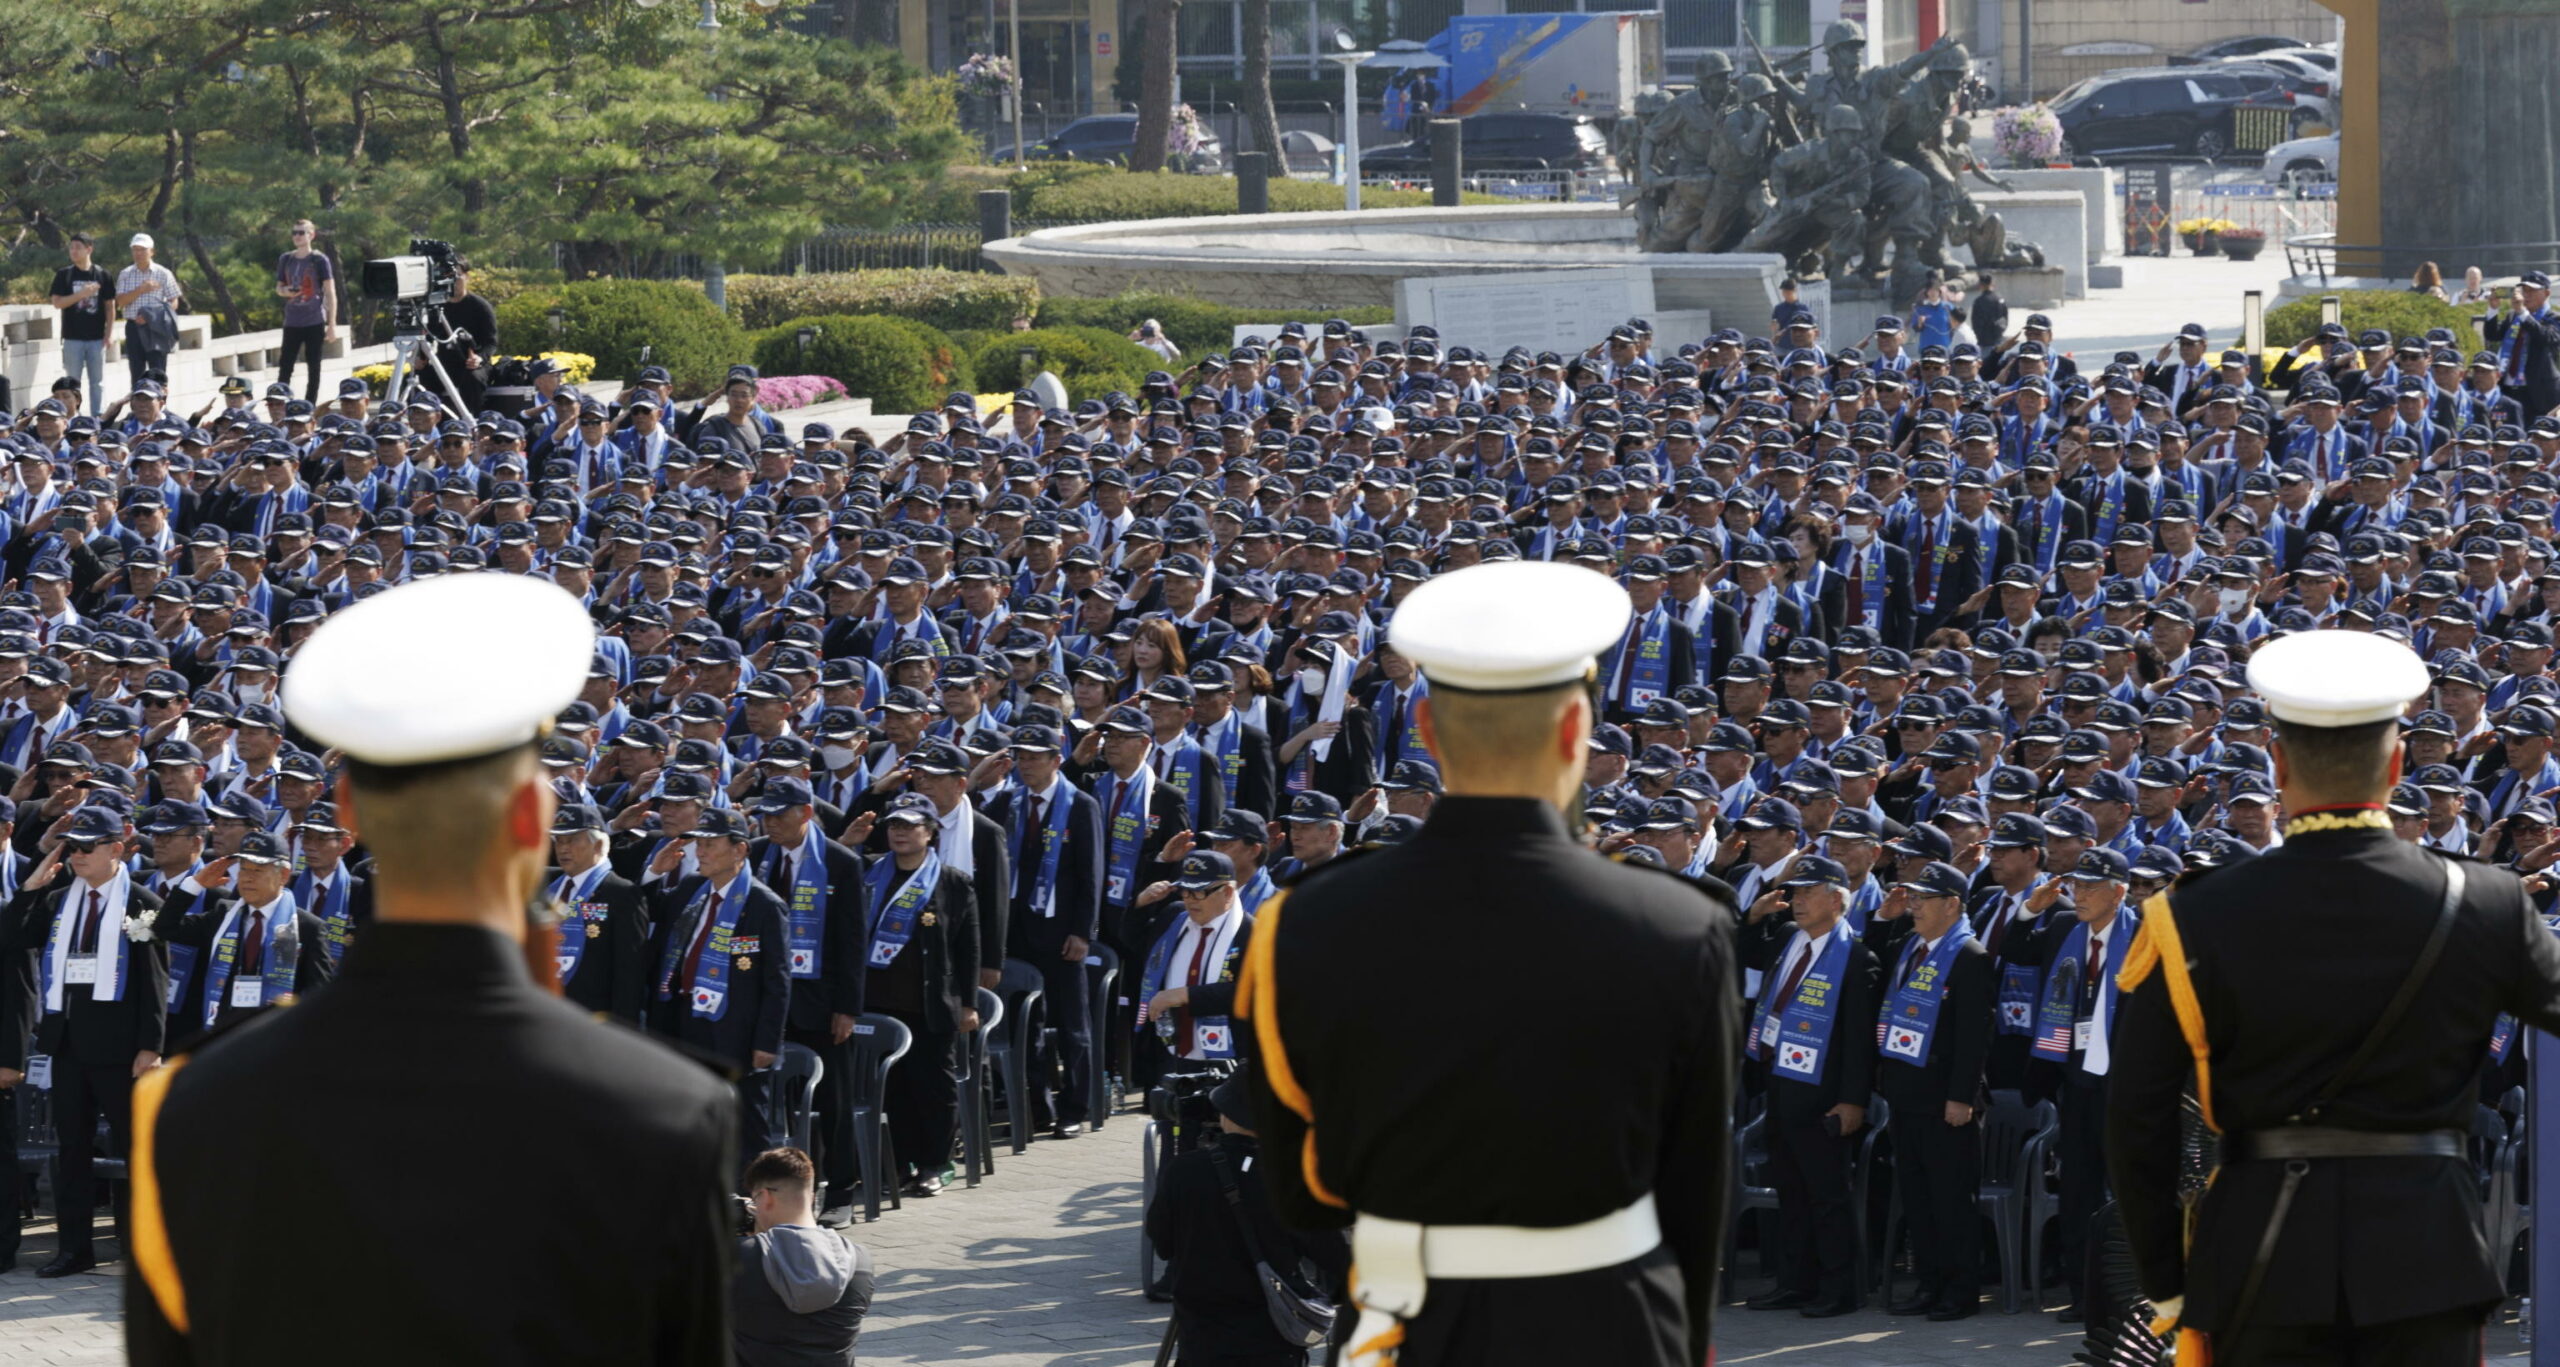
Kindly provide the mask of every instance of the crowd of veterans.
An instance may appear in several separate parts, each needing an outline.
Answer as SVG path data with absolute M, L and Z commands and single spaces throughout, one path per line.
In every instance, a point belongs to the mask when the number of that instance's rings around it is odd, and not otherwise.
M 538 363 L 531 392 L 467 417 L 423 388 L 390 403 L 349 379 L 327 405 L 239 383 L 183 416 L 150 378 L 98 413 L 70 376 L 7 425 L 0 609 L 0 1100 L 46 1089 L 63 1152 L 63 1270 L 90 1258 L 91 1146 L 123 1148 L 131 1079 L 164 1055 L 322 985 L 369 919 L 368 861 L 331 801 L 340 756 L 306 743 L 277 708 L 278 671 L 330 613 L 403 581 L 476 572 L 546 577 L 586 602 L 600 633 L 587 688 L 542 746 L 556 786 L 557 980 L 570 999 L 725 1066 L 743 1096 L 742 1155 L 777 1143 L 786 1118 L 772 1083 L 786 1042 L 821 1057 L 815 1144 L 827 1210 L 855 1198 L 850 1051 L 864 1014 L 895 1016 L 914 1038 L 884 1097 L 908 1194 L 938 1192 L 955 1148 L 960 1055 L 983 987 L 1042 987 L 1032 1126 L 1077 1135 L 1102 1087 L 1238 1056 L 1233 987 L 1258 905 L 1310 869 L 1418 830 L 1439 790 L 1415 705 L 1429 688 L 1381 630 L 1416 584 L 1498 558 L 1569 562 L 1624 582 L 1638 611 L 1601 671 L 1580 830 L 1605 854 L 1730 886 L 1748 980 L 1752 1093 L 1780 1200 L 1777 1285 L 1752 1303 L 1828 1315 L 1855 1305 L 1850 1167 L 1873 1097 L 1888 1102 L 1919 1290 L 1897 1311 L 1970 1315 L 1984 1266 L 1972 1212 L 1980 1119 L 1992 1088 L 2059 1103 L 2059 1277 L 2077 1287 L 2081 1232 L 2106 1195 L 2100 1128 L 2115 976 L 2143 898 L 2184 873 L 2245 859 L 2284 838 L 2250 651 L 2281 633 L 2360 629 L 2407 639 L 2435 669 L 2391 810 L 2406 838 L 2537 873 L 2560 857 L 2552 465 L 2560 450 L 2560 317 L 2532 272 L 2467 355 L 2452 337 L 2323 331 L 2269 365 L 2187 325 L 2153 351 L 2075 356 L 2038 314 L 2011 335 L 1916 347 L 1889 316 L 1841 348 L 1797 305 L 1760 334 L 1660 339 L 1634 319 L 1580 353 L 1493 351 L 1313 322 L 1061 409 L 1027 389 L 991 413 L 966 394 L 890 433 L 791 424 L 760 409 L 751 368 L 707 396 L 679 396 L 663 369 L 582 390 Z

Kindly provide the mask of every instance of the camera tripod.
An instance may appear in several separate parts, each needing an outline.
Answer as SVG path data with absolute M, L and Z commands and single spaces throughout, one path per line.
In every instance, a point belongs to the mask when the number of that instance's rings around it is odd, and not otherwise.
M 435 383 L 431 388 L 440 403 L 449 402 L 453 417 L 468 422 L 472 413 L 437 357 L 436 346 L 430 344 L 427 332 L 429 323 L 442 323 L 441 316 L 430 317 L 403 307 L 395 309 L 395 330 L 392 342 L 395 352 L 393 370 L 385 389 L 385 404 L 404 403 L 408 387 L 427 383 L 422 376 L 431 376 Z

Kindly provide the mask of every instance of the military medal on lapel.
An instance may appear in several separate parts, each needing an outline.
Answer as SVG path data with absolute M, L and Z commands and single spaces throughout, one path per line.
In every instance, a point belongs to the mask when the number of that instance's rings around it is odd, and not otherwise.
M 735 960 L 735 966 L 739 972 L 751 971 L 753 965 L 751 957 L 741 956 Z
M 586 938 L 591 939 L 599 938 L 601 934 L 601 926 L 594 922 L 589 922 L 585 927 Z
M 936 924 L 935 913 L 926 910 L 919 918 L 919 924 L 925 927 L 931 927 Z

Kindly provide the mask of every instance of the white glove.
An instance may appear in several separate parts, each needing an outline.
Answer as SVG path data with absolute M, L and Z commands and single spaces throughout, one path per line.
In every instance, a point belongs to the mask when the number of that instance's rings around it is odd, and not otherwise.
M 2182 1317 L 2183 1295 L 2169 1297 L 2154 1303 L 2155 1322 L 2164 1322 L 2174 1323 Z

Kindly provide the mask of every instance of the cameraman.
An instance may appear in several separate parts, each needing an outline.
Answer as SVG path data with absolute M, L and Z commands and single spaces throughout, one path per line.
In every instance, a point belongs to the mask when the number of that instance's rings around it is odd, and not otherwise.
M 486 386 L 485 369 L 489 358 L 494 356 L 498 341 L 497 322 L 493 306 L 484 298 L 470 293 L 470 266 L 467 260 L 456 256 L 451 298 L 443 307 L 443 317 L 449 329 L 450 341 L 435 353 L 466 409 L 456 416 L 467 421 L 480 410 Z M 439 392 L 435 396 L 441 401 L 446 397 Z
M 1263 1181 L 1253 1169 L 1258 1156 L 1244 1075 L 1240 1070 L 1209 1092 L 1221 1132 L 1208 1143 L 1167 1160 L 1156 1194 L 1145 1215 L 1145 1229 L 1158 1255 L 1170 1265 L 1178 1367 L 1305 1367 L 1307 1352 L 1285 1341 L 1275 1327 L 1257 1271 L 1253 1247 L 1284 1277 L 1299 1281 L 1302 1256 L 1317 1267 L 1322 1285 L 1310 1289 L 1341 1306 L 1350 1264 L 1349 1243 L 1342 1231 L 1284 1231 L 1272 1211 Z M 1241 1208 L 1229 1206 L 1218 1169 L 1221 1164 L 1240 1195 Z M 1251 1221 L 1253 1235 L 1250 1245 L 1239 1221 Z M 1336 1323 L 1347 1329 L 1352 1320 L 1346 1315 Z
M 875 1276 L 868 1251 L 834 1230 L 819 1226 L 813 1208 L 815 1173 L 810 1157 L 797 1147 L 764 1151 L 748 1167 L 743 1179 L 755 1231 L 740 1238 L 732 1289 L 736 1361 L 739 1367 L 813 1367 L 817 1364 L 853 1364 L 858 1334 L 874 1294 Z

